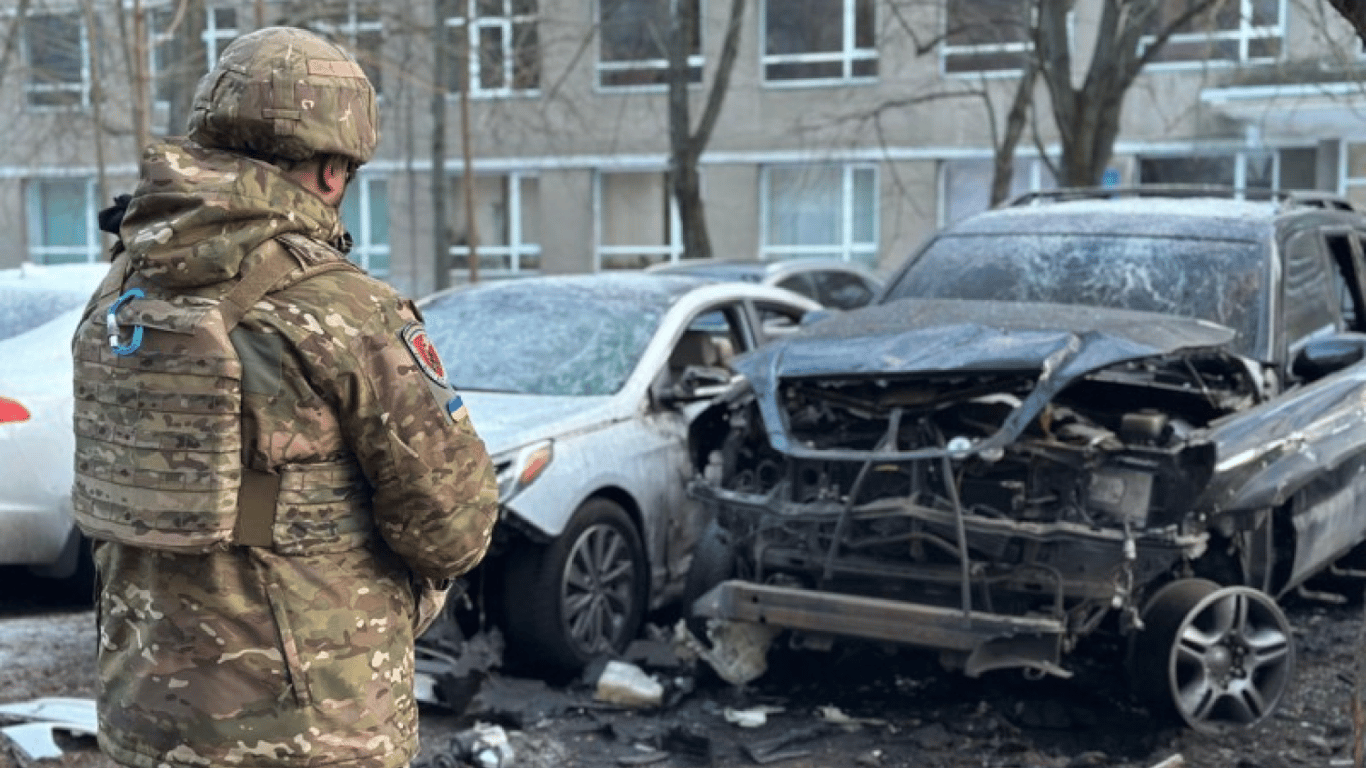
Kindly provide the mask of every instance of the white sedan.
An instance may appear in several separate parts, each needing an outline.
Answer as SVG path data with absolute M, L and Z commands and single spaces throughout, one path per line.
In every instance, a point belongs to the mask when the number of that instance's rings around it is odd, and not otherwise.
M 480 284 L 433 295 L 420 303 L 428 333 L 442 354 L 448 378 L 460 392 L 498 468 L 502 512 L 491 553 L 469 580 L 475 606 L 501 628 L 513 656 L 559 672 L 579 669 L 599 654 L 621 651 L 639 633 L 646 612 L 681 597 L 694 544 L 705 523 L 700 506 L 684 493 L 693 470 L 686 443 L 689 420 L 731 379 L 728 360 L 796 327 L 804 314 L 820 305 L 786 290 L 756 284 L 708 282 L 686 277 L 634 273 L 531 278 Z
M 0 521 L 0 565 L 23 565 L 42 576 L 69 579 L 74 595 L 89 596 L 93 585 L 92 571 L 83 541 L 73 524 L 70 501 L 73 467 L 71 339 L 83 307 L 108 269 L 108 264 L 41 266 L 28 264 L 18 269 L 0 270 L 0 387 Z

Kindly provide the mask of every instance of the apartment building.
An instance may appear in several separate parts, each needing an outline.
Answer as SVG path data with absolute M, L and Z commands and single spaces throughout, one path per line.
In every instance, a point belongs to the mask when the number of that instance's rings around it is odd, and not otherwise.
M 182 132 L 189 86 L 230 39 L 258 27 L 283 23 L 311 27 L 354 49 L 380 93 L 382 140 L 375 160 L 362 169 L 343 206 L 358 263 L 412 295 L 467 278 L 471 235 L 476 239 L 480 279 L 640 267 L 685 257 L 676 209 L 668 191 L 668 65 L 660 42 L 671 0 L 437 0 L 401 3 L 372 0 L 28 0 L 0 13 L 0 40 L 5 42 L 0 91 L 0 224 L 10 235 L 0 265 L 99 260 L 108 244 L 96 227 L 96 213 L 112 195 L 132 187 L 139 140 Z M 726 98 L 699 166 L 710 233 L 716 255 L 753 260 L 820 254 L 890 269 L 938 226 L 988 206 L 993 155 L 1029 44 L 1028 23 L 973 23 L 983 18 L 1030 19 L 1029 0 L 747 0 Z M 1226 0 L 1166 42 L 1126 94 L 1121 127 L 1103 183 L 1224 183 L 1249 189 L 1329 189 L 1366 202 L 1366 98 L 1359 41 L 1326 2 L 1315 0 Z M 697 121 L 720 62 L 732 0 L 672 0 L 697 23 L 688 45 L 692 120 Z M 1041 84 L 1027 134 L 1015 156 L 1014 191 L 1052 186 L 1059 137 Z M 1094 50 L 1103 0 L 1077 0 L 1068 20 L 1078 83 Z M 450 245 L 445 265 L 438 259 L 442 239 Z M 1172 0 L 1168 18 L 1189 4 Z

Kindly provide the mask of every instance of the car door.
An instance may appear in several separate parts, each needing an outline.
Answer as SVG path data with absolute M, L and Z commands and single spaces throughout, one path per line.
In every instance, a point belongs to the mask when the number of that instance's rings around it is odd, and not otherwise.
M 706 306 L 693 314 L 679 331 L 669 358 L 658 372 L 653 396 L 644 420 L 655 444 L 649 460 L 653 476 L 659 479 L 651 490 L 652 497 L 647 503 L 659 511 L 661 519 L 643 531 L 652 557 L 652 576 L 665 596 L 675 595 L 681 590 L 694 546 L 706 521 L 700 503 L 687 496 L 686 487 L 694 473 L 687 442 L 688 426 L 710 399 L 701 391 L 672 390 L 691 375 L 702 374 L 704 383 L 710 383 L 706 369 L 730 372 L 729 359 L 753 348 L 756 339 L 744 303 L 736 299 Z
M 1281 591 L 1294 587 L 1366 538 L 1366 427 L 1362 423 L 1359 404 L 1366 395 L 1366 366 L 1359 364 L 1332 373 L 1308 375 L 1295 369 L 1296 354 L 1319 339 L 1330 338 L 1358 324 L 1366 315 L 1361 304 L 1361 236 L 1319 228 L 1306 228 L 1288 235 L 1280 248 L 1283 260 L 1278 313 L 1285 359 L 1285 387 L 1266 404 L 1245 412 L 1214 430 L 1221 457 L 1251 457 L 1241 465 L 1252 468 L 1233 491 L 1227 508 L 1252 510 L 1268 508 L 1287 512 L 1291 529 L 1274 533 L 1277 537 L 1293 532 L 1293 562 L 1274 568 L 1284 576 L 1272 587 Z

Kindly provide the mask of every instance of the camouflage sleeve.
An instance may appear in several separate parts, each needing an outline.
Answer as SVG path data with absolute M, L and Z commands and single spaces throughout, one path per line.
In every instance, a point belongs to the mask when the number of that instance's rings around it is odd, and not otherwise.
M 342 427 L 374 489 L 374 511 L 377 527 L 389 545 L 420 575 L 432 579 L 452 578 L 473 568 L 486 553 L 497 512 L 498 497 L 495 473 L 484 444 L 475 431 L 455 390 L 447 384 L 441 364 L 425 333 L 416 310 L 406 301 L 393 296 L 371 316 L 351 344 L 358 368 L 340 415 Z

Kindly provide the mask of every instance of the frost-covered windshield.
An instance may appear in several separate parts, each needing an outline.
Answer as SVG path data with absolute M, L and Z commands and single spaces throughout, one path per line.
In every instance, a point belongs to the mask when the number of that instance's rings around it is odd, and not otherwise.
M 570 278 L 527 279 L 485 284 L 440 296 L 421 306 L 426 328 L 446 367 L 448 379 L 459 389 L 503 391 L 527 394 L 581 396 L 610 394 L 619 390 L 634 369 L 667 310 L 681 292 L 677 278 L 646 281 L 600 276 L 595 279 Z
M 1055 303 L 1139 310 L 1206 319 L 1238 331 L 1237 347 L 1246 353 L 1256 345 L 1266 288 L 1263 257 L 1255 243 L 1244 240 L 1230 240 L 1091 234 L 1024 234 L 950 234 L 936 239 L 886 293 L 883 302 L 906 298 L 937 298 Z

